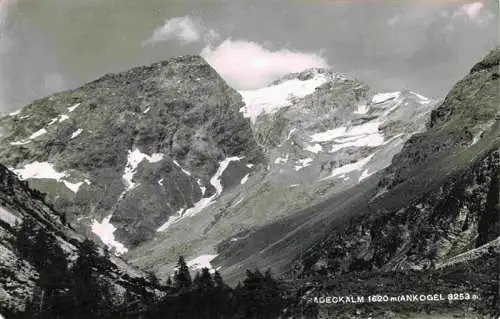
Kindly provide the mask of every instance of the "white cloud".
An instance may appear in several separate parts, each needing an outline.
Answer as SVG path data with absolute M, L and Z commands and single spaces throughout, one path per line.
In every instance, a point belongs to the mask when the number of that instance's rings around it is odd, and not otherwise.
M 184 16 L 166 20 L 165 24 L 155 30 L 153 34 L 144 44 L 151 44 L 168 41 L 175 39 L 179 40 L 183 45 L 198 42 L 204 43 L 205 47 L 199 54 L 231 85 L 237 89 L 253 89 L 263 87 L 272 80 L 289 73 L 301 71 L 308 68 L 317 67 L 329 67 L 321 53 L 298 52 L 285 49 L 272 51 L 260 44 L 251 41 L 227 39 L 221 43 L 216 44 L 220 38 L 220 34 L 215 30 L 205 27 L 202 21 L 196 17 Z
M 201 38 L 201 33 L 203 32 L 203 28 L 199 22 L 187 16 L 184 17 L 177 17 L 167 20 L 163 26 L 156 29 L 150 39 L 147 40 L 146 43 L 152 43 L 163 42 L 168 41 L 173 39 L 177 39 L 183 44 L 187 44 L 199 41 Z
M 480 16 L 481 12 L 484 7 L 484 3 L 480 2 L 472 2 L 474 3 L 470 3 L 464 4 L 457 9 L 453 14 L 453 18 L 461 17 L 465 17 L 469 19 L 471 21 L 479 21 Z
M 253 89 L 262 87 L 277 78 L 286 74 L 294 72 L 299 72 L 305 69 L 315 67 L 328 67 L 328 63 L 323 57 L 316 53 L 291 51 L 287 49 L 283 49 L 275 51 L 265 48 L 259 44 L 254 42 L 239 40 L 226 39 L 216 47 L 209 45 L 202 50 L 201 54 L 214 69 L 231 85 L 237 89 Z

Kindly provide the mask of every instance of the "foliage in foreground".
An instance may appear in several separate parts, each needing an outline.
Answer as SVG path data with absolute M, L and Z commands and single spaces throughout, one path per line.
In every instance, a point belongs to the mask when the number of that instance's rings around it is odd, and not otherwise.
M 38 318 L 43 319 L 74 318 L 78 319 L 109 318 L 184 318 L 188 319 L 203 318 L 276 318 L 289 315 L 285 312 L 292 300 L 281 282 L 274 279 L 269 271 L 264 272 L 247 270 L 246 278 L 234 289 L 225 284 L 221 274 L 204 268 L 192 278 L 183 256 L 179 257 L 175 274 L 163 286 L 153 274 L 149 274 L 147 279 L 134 279 L 124 275 L 127 280 L 119 281 L 126 291 L 120 290 L 108 278 L 116 278 L 119 271 L 109 258 L 109 252 L 100 253 L 96 245 L 91 240 L 86 240 L 80 245 L 76 260 L 71 261 L 58 243 L 57 238 L 28 218 L 18 228 L 16 242 L 19 255 L 34 265 L 40 275 L 34 297 L 24 313 L 4 314 L 9 318 Z

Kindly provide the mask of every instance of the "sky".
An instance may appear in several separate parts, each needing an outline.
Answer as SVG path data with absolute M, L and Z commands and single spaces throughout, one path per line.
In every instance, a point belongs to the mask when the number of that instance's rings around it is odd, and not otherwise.
M 115 72 L 185 54 L 201 54 L 230 85 L 237 89 L 259 88 L 282 75 L 312 67 L 327 67 L 359 79 L 379 91 L 394 91 L 409 89 L 434 98 L 443 97 L 455 83 L 463 77 L 471 67 L 499 43 L 499 1 L 423 0 L 225 0 L 0 0 L 0 112 L 7 112 L 55 92 L 76 87 L 110 72 Z

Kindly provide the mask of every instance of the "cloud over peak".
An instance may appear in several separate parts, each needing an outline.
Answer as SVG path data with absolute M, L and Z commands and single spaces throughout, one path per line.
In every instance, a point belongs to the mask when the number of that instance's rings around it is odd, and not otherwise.
M 470 19 L 472 20 L 476 19 L 479 15 L 484 5 L 482 2 L 475 2 L 473 3 L 468 3 L 461 6 L 455 13 L 455 15 L 462 15 L 466 16 Z
M 262 87 L 275 79 L 288 73 L 299 72 L 309 68 L 318 67 L 329 67 L 326 59 L 316 53 L 291 51 L 287 49 L 273 50 L 264 47 L 257 43 L 249 41 L 227 39 L 215 47 L 208 45 L 202 50 L 201 54 L 207 61 L 229 84 L 238 89 L 250 89 Z
M 201 42 L 204 47 L 199 53 L 229 84 L 238 89 L 250 89 L 263 87 L 271 81 L 288 73 L 299 72 L 309 68 L 318 67 L 328 67 L 327 61 L 320 54 L 312 52 L 300 52 L 287 49 L 269 49 L 258 43 L 241 39 L 235 40 L 229 38 L 219 43 L 220 34 L 215 30 L 205 27 L 202 21 L 196 17 L 184 16 L 169 19 L 160 27 L 154 30 L 152 36 L 142 44 L 153 44 L 177 39 L 183 45 Z

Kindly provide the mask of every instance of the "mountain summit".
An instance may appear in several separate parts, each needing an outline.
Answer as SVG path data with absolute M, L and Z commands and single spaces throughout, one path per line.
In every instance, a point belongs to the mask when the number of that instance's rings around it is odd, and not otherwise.
M 228 165 L 243 168 L 235 175 L 240 179 L 247 173 L 247 162 L 257 166 L 262 160 L 262 152 L 254 140 L 250 125 L 239 111 L 243 103 L 238 93 L 229 87 L 203 59 L 197 56 L 185 56 L 143 67 L 138 67 L 122 73 L 110 74 L 74 90 L 64 92 L 36 101 L 19 111 L 0 119 L 0 126 L 4 128 L 4 135 L 0 137 L 0 161 L 11 168 L 22 178 L 29 181 L 31 186 L 49 194 L 48 200 L 59 210 L 67 212 L 69 221 L 87 234 L 95 233 L 105 242 L 121 253 L 151 237 L 160 226 L 186 214 L 195 214 L 233 184 L 221 180 Z

